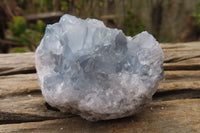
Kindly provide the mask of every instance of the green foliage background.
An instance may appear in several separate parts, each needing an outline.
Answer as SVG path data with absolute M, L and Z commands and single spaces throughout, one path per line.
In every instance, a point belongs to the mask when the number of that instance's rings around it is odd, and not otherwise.
M 39 43 L 43 36 L 46 25 L 43 21 L 39 20 L 38 20 L 36 24 L 33 24 L 27 25 L 27 22 L 24 17 L 20 16 L 17 16 L 13 17 L 13 22 L 8 22 L 8 28 L 10 29 L 11 33 L 12 34 L 7 35 L 7 38 L 15 41 L 20 45 L 27 47 L 29 51 L 34 51 Z M 14 50 L 12 51 L 14 52 L 27 52 L 25 51 L 27 50 L 18 48 Z

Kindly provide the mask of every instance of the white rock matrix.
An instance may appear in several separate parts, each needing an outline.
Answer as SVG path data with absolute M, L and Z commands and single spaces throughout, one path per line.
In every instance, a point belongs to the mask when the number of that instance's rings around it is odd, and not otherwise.
M 95 19 L 85 19 L 85 20 L 66 14 L 61 17 L 59 22 L 51 25 L 47 25 L 44 37 L 41 42 L 36 51 L 36 67 L 41 89 L 46 102 L 64 112 L 70 112 L 74 114 L 77 114 L 86 119 L 92 121 L 112 119 L 120 118 L 132 115 L 136 113 L 145 105 L 150 102 L 158 86 L 159 81 L 163 76 L 163 68 L 162 68 L 164 57 L 162 50 L 158 43 L 152 35 L 145 31 L 133 37 L 129 37 L 125 36 L 122 30 L 109 28 L 105 26 L 103 22 Z

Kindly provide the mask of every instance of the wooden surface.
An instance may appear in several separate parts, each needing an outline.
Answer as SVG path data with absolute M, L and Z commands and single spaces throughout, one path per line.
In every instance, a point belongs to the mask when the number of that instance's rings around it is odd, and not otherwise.
M 153 97 L 153 101 L 141 112 L 133 116 L 121 119 L 96 122 L 90 122 L 83 119 L 78 116 L 70 114 L 62 113 L 46 104 L 44 99 L 41 94 L 40 88 L 38 85 L 37 76 L 35 72 L 34 57 L 34 53 L 14 54 L 0 54 L 0 133 L 141 133 L 145 132 L 156 133 L 196 133 L 200 132 L 200 42 L 189 42 L 191 43 L 167 44 L 161 44 L 165 55 L 165 64 L 164 62 L 165 75 L 164 79 L 160 82 L 158 90 Z

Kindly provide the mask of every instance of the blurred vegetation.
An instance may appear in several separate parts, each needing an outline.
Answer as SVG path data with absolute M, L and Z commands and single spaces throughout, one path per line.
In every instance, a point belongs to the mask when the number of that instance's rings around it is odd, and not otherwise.
M 193 17 L 194 17 L 196 21 L 195 21 L 194 25 L 195 23 L 195 27 L 196 25 L 200 30 L 200 1 L 198 4 L 197 2 L 195 9 Z
M 27 52 L 29 51 L 25 48 L 14 48 L 9 52 L 14 53 L 22 53 Z
M 80 17 L 84 19 L 89 17 L 99 19 L 103 21 L 105 25 L 109 27 L 122 29 L 126 35 L 133 36 L 145 30 L 146 30 L 152 34 L 156 37 L 158 41 L 163 42 L 174 42 L 183 40 L 186 41 L 197 40 L 200 35 L 200 2 L 194 2 L 193 5 L 197 4 L 195 8 L 190 10 L 186 5 L 188 2 L 183 2 L 179 0 L 175 2 L 164 1 L 160 0 L 151 0 L 143 2 L 139 0 L 2 0 L 0 3 L 0 30 L 2 30 L 0 36 L 0 40 L 9 40 L 6 42 L 11 42 L 8 46 L 0 43 L 0 52 L 19 52 L 34 51 L 39 44 L 43 36 L 46 24 L 57 22 L 59 18 L 62 14 L 66 13 Z M 32 17 L 35 19 L 30 19 L 26 16 L 32 16 L 40 14 L 44 15 L 47 12 L 47 16 L 42 18 Z M 49 13 L 57 13 L 61 15 L 56 18 L 49 16 L 48 12 Z M 183 11 L 183 7 L 188 9 Z M 190 20 L 192 15 L 193 20 Z M 188 13 L 187 16 L 184 14 Z M 185 22 L 182 21 L 184 18 Z M 1 50 L 4 48 L 6 50 Z
M 30 51 L 34 51 L 39 43 L 40 43 L 40 41 L 43 36 L 43 35 L 46 25 L 43 21 L 39 20 L 38 20 L 36 24 L 33 24 L 27 25 L 27 22 L 24 17 L 20 16 L 17 16 L 13 17 L 13 22 L 8 22 L 8 27 L 11 32 L 11 34 L 8 34 L 7 37 L 8 39 L 16 41 L 19 45 L 26 46 Z M 25 50 L 20 50 L 19 48 L 13 51 L 18 51 L 22 52 Z
M 174 43 L 174 40 L 168 37 L 164 36 L 159 36 L 159 41 L 163 43 Z
M 64 12 L 70 12 L 70 11 L 75 15 L 81 17 L 91 17 L 96 18 L 94 17 L 99 15 L 100 14 L 95 14 L 95 12 L 91 10 L 92 11 L 88 12 L 91 5 L 91 4 L 95 4 L 99 7 L 99 11 L 101 12 L 101 8 L 105 5 L 105 0 L 101 0 L 93 2 L 89 2 L 88 0 L 75 0 L 77 1 L 69 0 L 57 0 L 59 1 L 53 0 L 52 1 L 46 0 L 35 0 L 31 1 L 23 0 L 18 0 L 20 1 L 16 1 L 18 6 L 26 13 L 36 13 L 47 12 L 56 10 Z M 16 41 L 18 44 L 22 46 L 22 48 L 15 48 L 10 52 L 25 52 L 28 50 L 27 49 L 23 47 L 27 47 L 29 51 L 34 51 L 39 43 L 43 35 L 46 24 L 42 21 L 38 19 L 36 24 L 32 23 L 28 24 L 27 20 L 22 16 L 14 16 L 11 22 L 8 22 L 8 28 L 10 31 L 8 35 L 6 36 L 8 39 Z M 127 9 L 124 20 L 121 26 L 126 35 L 133 36 L 145 30 L 145 26 L 139 18 L 134 12 L 129 9 Z
M 126 35 L 133 36 L 134 36 L 139 33 L 145 30 L 145 26 L 141 20 L 136 16 L 136 14 L 129 9 L 127 9 L 126 14 L 126 16 L 123 23 L 123 31 L 124 31 Z
M 53 10 L 53 4 L 51 0 L 18 0 L 16 1 L 18 6 L 22 8 L 24 12 L 25 11 L 27 13 L 37 13 L 51 11 Z

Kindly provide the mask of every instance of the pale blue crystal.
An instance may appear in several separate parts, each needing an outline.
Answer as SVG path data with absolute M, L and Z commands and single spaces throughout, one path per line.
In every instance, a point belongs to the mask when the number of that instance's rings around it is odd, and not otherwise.
M 59 22 L 52 25 L 48 25 L 46 28 L 45 34 L 41 42 L 36 51 L 36 67 L 43 96 L 50 105 L 59 109 L 65 112 L 70 112 L 81 115 L 84 118 L 92 121 L 97 120 L 102 120 L 119 118 L 129 116 L 139 111 L 143 105 L 151 101 L 152 96 L 157 89 L 158 83 L 163 76 L 163 72 L 162 65 L 164 60 L 164 56 L 158 42 L 154 38 L 154 37 L 145 31 L 133 37 L 126 37 L 121 30 L 108 28 L 102 23 L 104 22 L 94 19 L 87 19 L 85 20 L 66 14 L 61 17 Z

